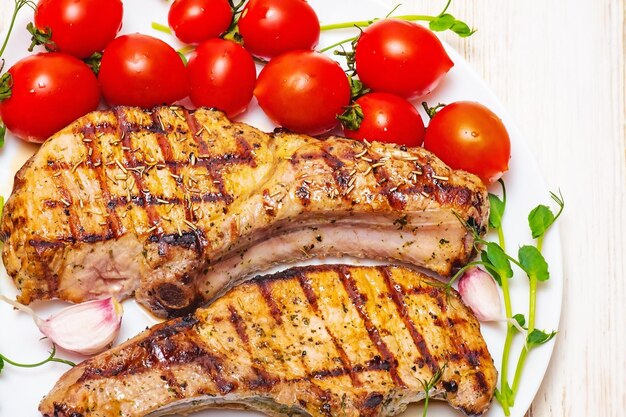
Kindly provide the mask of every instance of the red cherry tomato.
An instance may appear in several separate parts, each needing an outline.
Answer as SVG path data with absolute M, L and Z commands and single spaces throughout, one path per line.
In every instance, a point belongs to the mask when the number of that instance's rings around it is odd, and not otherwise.
M 264 58 L 271 58 L 288 51 L 299 50 L 312 50 L 318 44 L 320 33 L 320 26 L 318 18 L 312 7 L 304 0 L 250 0 L 244 9 L 238 24 L 240 33 L 243 38 L 245 48 L 256 56 Z
M 190 99 L 196 107 L 204 106 L 217 108 L 225 112 L 231 117 L 243 112 L 252 98 L 256 80 L 256 67 L 250 54 L 240 45 L 232 41 L 219 39 L 211 39 L 200 44 L 191 58 L 187 67 L 191 86 Z
M 12 96 L 0 103 L 0 117 L 10 131 L 18 137 L 31 142 L 42 142 L 49 137 L 75 120 L 98 107 L 100 94 L 96 77 L 87 65 L 72 56 L 59 53 L 40 53 L 23 58 L 7 71 L 12 76 Z
M 412 147 L 420 147 L 423 141 L 425 128 L 421 117 L 415 107 L 405 99 L 388 93 L 369 93 L 356 100 L 356 104 L 360 106 L 363 114 L 363 118 L 357 130 L 344 129 L 345 135 L 350 138 L 362 140 L 366 139 L 371 141 L 375 140 L 383 142 L 395 143 Z
M 217 38 L 229 28 L 233 18 L 233 12 L 228 0 L 175 0 L 171 5 L 168 16 L 168 23 L 177 38 L 183 42 L 191 44 L 196 44 L 211 38 Z
M 51 39 L 56 45 L 56 50 L 81 58 L 88 57 L 94 53 L 102 51 L 115 37 L 121 28 L 123 13 L 123 5 L 121 0 L 40 0 L 35 11 L 35 26 L 42 31 L 49 27 L 53 33 Z
M 391 93 L 408 98 L 415 98 L 423 96 L 431 92 L 438 84 L 454 64 L 448 56 L 438 38 L 429 30 L 418 24 L 396 19 L 384 19 L 373 24 L 364 30 L 358 42 L 355 52 L 356 67 L 360 80 L 373 90 Z
M 180 57 L 170 45 L 158 39 L 143 34 L 133 34 L 117 37 L 104 51 L 98 76 L 105 100 L 111 105 L 124 105 L 146 107 L 151 107 L 163 104 L 170 104 L 187 96 L 189 88 L 186 69 Z
M 337 123 L 336 117 L 349 104 L 351 95 L 349 81 L 339 64 L 327 57 L 319 53 L 311 51 L 293 51 L 272 59 L 261 71 L 254 94 L 265 113 L 278 125 L 299 133 L 318 134 L 331 130 Z
M 511 148 L 509 135 L 503 123 L 491 110 L 479 103 L 466 101 L 462 101 L 446 105 L 433 117 L 426 131 L 424 147 L 434 153 L 447 164 L 454 169 L 462 169 L 477 175 L 487 184 L 494 182 L 508 170 Z

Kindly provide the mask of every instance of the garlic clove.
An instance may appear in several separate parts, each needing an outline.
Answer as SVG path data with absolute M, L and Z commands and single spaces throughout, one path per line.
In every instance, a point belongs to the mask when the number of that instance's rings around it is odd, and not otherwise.
M 113 298 L 96 300 L 70 306 L 65 308 L 42 321 L 37 322 L 40 331 L 53 342 L 64 349 L 84 355 L 92 355 L 107 349 L 113 342 L 119 333 L 123 312 L 122 305 Z
M 478 320 L 483 322 L 494 321 L 502 320 L 502 309 L 499 291 L 495 280 L 486 272 L 479 268 L 475 267 L 467 270 L 460 279 L 458 285 L 458 290 L 465 304 L 471 308 Z

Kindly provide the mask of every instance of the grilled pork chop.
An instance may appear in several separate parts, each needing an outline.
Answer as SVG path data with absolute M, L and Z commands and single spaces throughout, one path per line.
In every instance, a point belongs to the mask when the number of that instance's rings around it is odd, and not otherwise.
M 40 411 L 47 417 L 134 417 L 187 413 L 210 407 L 252 408 L 273 415 L 299 415 L 351 417 L 396 415 L 411 403 L 425 398 L 424 384 L 435 381 L 434 374 L 442 376 L 429 392 L 430 397 L 442 399 L 469 415 L 480 415 L 488 409 L 495 389 L 497 372 L 480 332 L 479 323 L 454 290 L 448 293 L 432 278 L 402 267 L 367 267 L 325 265 L 292 269 L 275 275 L 250 281 L 235 288 L 209 306 L 198 310 L 192 315 L 157 325 L 121 345 L 82 363 L 66 373 L 40 404 Z
M 221 112 L 203 109 L 192 112 L 180 107 L 160 107 L 151 111 L 122 107 L 88 114 L 49 139 L 16 175 L 13 192 L 5 205 L 1 231 L 5 241 L 2 260 L 21 292 L 20 302 L 56 298 L 78 302 L 110 295 L 120 298 L 132 296 L 160 316 L 185 314 L 239 280 L 279 262 L 299 260 L 313 256 L 346 255 L 407 262 L 447 276 L 454 267 L 466 263 L 473 251 L 474 240 L 456 216 L 484 231 L 488 214 L 487 189 L 474 175 L 452 170 L 425 149 L 410 149 L 377 143 L 371 144 L 335 137 L 319 140 L 307 136 L 284 133 L 267 134 L 244 124 L 229 122 Z

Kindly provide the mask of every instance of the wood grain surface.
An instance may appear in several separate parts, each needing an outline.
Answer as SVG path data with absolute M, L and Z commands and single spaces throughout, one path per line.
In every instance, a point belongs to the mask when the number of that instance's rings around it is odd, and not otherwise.
M 467 60 L 503 102 L 526 137 L 550 188 L 562 190 L 567 206 L 560 223 L 564 263 L 565 290 L 560 331 L 548 374 L 527 416 L 575 417 L 580 416 L 622 417 L 626 412 L 626 274 L 625 268 L 626 178 L 624 31 L 624 2 L 620 0 L 539 0 L 519 1 L 487 0 L 458 0 L 453 2 L 450 12 L 479 30 L 471 37 L 463 41 L 453 35 L 444 36 Z M 403 0 L 399 14 L 418 13 L 438 13 L 444 4 L 443 0 Z

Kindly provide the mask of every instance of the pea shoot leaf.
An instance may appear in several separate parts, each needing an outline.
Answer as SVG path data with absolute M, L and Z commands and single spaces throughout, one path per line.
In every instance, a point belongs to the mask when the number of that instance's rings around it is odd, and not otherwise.
M 530 212 L 528 218 L 529 225 L 532 233 L 532 237 L 536 239 L 543 236 L 561 214 L 564 207 L 564 201 L 561 194 L 557 195 L 551 192 L 551 198 L 556 202 L 559 207 L 559 210 L 555 216 L 551 209 L 544 205 L 539 205 Z
M 548 228 L 554 223 L 555 217 L 550 208 L 544 205 L 538 205 L 529 213 L 528 220 L 532 235 L 532 237 L 536 239 L 544 235 Z
M 496 271 L 500 278 L 511 278 L 513 275 L 513 271 L 511 267 L 511 263 L 506 254 L 503 250 L 497 243 L 493 242 L 488 242 L 484 251 L 486 254 L 486 262 L 490 264 L 492 269 Z M 484 257 L 482 261 L 485 261 Z
M 547 262 L 539 250 L 534 246 L 526 245 L 519 248 L 518 255 L 519 261 L 523 269 L 530 279 L 531 278 L 541 281 L 547 281 L 550 277 Z
M 489 223 L 490 227 L 495 228 L 500 228 L 502 224 L 502 219 L 504 214 L 505 206 L 505 202 L 496 195 L 490 193 L 488 196 L 490 204 L 490 208 Z
M 526 321 L 525 317 L 523 314 L 519 313 L 512 316 L 512 318 L 518 323 L 520 327 L 524 328 Z
M 534 329 L 527 337 L 527 343 L 531 346 L 538 346 L 546 343 L 550 340 L 555 337 L 557 333 L 555 331 L 548 333 L 542 330 Z
M 435 19 L 429 22 L 429 26 L 430 30 L 435 31 L 444 31 L 450 29 L 455 24 L 456 20 L 451 14 L 445 13 L 435 17 Z
M 465 22 L 459 21 L 457 19 L 450 29 L 451 30 L 455 33 L 462 38 L 468 37 L 475 33 L 477 31 L 475 30 L 470 28 Z
M 486 251 L 482 250 L 480 256 L 481 256 L 481 260 L 483 263 L 483 265 L 487 271 L 501 287 L 502 284 L 501 279 L 498 273 L 494 268 L 489 259 Z
M 0 354 L 0 372 L 1 374 L 4 367 L 4 360 L 2 356 Z

